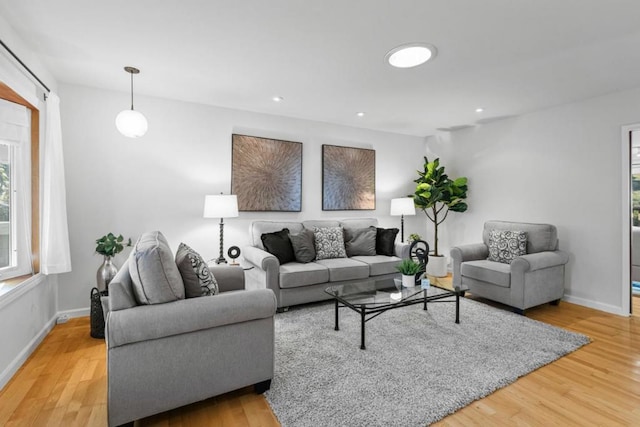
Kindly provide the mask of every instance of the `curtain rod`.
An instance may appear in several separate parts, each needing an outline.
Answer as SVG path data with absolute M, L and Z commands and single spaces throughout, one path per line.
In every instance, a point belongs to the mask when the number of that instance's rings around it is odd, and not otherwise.
M 39 84 L 49 93 L 52 91 L 45 85 L 39 77 L 9 48 L 0 38 L 0 43 L 9 54 L 29 73 L 32 77 L 36 79 Z M 44 98 L 46 102 L 47 95 L 45 92 Z

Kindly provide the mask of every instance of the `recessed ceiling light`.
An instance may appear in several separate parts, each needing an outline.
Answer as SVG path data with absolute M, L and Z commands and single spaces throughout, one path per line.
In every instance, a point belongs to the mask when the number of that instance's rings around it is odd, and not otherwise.
M 363 117 L 365 114 L 365 112 L 358 112 L 355 114 L 359 117 Z
M 280 96 L 275 96 L 271 99 L 275 102 L 280 102 L 284 100 L 284 98 Z
M 484 111 L 484 109 L 482 108 L 476 108 L 475 111 L 476 113 L 480 113 Z
M 424 43 L 411 43 L 396 47 L 388 52 L 385 57 L 385 60 L 391 65 L 398 68 L 408 68 L 415 67 L 424 63 L 435 57 L 437 53 L 437 49 L 432 45 Z

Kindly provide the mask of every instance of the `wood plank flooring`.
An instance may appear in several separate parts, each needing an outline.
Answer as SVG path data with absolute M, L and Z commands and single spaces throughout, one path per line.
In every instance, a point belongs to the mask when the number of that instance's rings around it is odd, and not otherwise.
M 640 298 L 633 298 L 634 317 L 621 317 L 563 302 L 557 307 L 546 305 L 527 311 L 528 317 L 591 336 L 592 343 L 561 359 L 535 371 L 504 388 L 440 421 L 438 426 L 640 426 L 640 316 Z M 0 394 L 0 426 L 106 426 L 105 346 L 103 341 L 90 338 L 89 318 L 79 318 L 62 325 L 57 325 Z M 263 396 L 255 395 L 251 389 L 244 389 L 136 422 L 136 426 L 217 426 L 266 427 L 279 425 Z

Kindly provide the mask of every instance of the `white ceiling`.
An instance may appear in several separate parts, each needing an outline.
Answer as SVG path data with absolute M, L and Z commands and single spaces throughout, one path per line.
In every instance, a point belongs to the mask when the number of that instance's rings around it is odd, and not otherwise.
M 127 64 L 142 69 L 135 79 L 134 93 L 420 136 L 430 135 L 438 128 L 454 128 L 558 105 L 640 85 L 640 0 L 318 0 L 181 0 L 112 0 L 99 2 L 82 0 L 0 0 L 0 13 L 36 52 L 58 81 L 125 92 L 129 92 L 129 77 L 122 69 Z M 428 42 L 438 47 L 437 59 L 414 69 L 395 69 L 383 62 L 386 51 L 407 42 Z M 284 102 L 273 103 L 272 96 L 283 96 Z M 356 117 L 358 110 L 367 112 L 363 118 Z M 477 107 L 484 107 L 484 113 L 475 113 Z

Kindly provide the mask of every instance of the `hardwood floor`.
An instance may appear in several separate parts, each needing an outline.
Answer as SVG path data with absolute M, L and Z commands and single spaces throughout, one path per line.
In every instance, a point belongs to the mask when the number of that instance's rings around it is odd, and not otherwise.
M 592 342 L 579 350 L 531 373 L 506 387 L 440 421 L 436 426 L 552 426 L 625 426 L 640 425 L 640 302 L 640 298 L 633 298 L 634 317 L 621 317 L 563 302 L 557 307 L 546 305 L 527 311 L 528 317 L 591 336 Z M 57 325 L 0 394 L 0 426 L 106 426 L 105 346 L 103 341 L 89 337 L 89 318 L 79 318 L 62 325 Z M 264 398 L 253 393 L 251 389 L 244 389 L 136 422 L 136 426 L 231 426 L 266 427 L 279 425 Z

